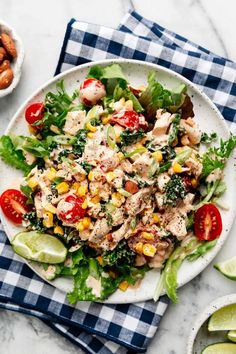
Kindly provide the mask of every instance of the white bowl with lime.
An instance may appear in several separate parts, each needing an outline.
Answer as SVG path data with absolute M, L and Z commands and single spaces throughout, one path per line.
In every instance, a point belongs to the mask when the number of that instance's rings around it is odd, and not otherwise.
M 236 354 L 236 294 L 230 294 L 217 299 L 210 304 L 201 314 L 196 320 L 191 330 L 187 346 L 187 354 Z

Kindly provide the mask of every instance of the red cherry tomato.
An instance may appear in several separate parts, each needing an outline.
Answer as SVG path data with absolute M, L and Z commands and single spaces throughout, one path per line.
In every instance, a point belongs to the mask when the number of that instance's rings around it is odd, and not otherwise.
M 27 203 L 27 197 L 22 193 L 18 190 L 14 189 L 9 189 L 2 193 L 2 194 L 0 198 L 0 204 L 3 212 L 8 219 L 17 224 L 21 224 L 22 223 L 24 214 L 30 211 L 31 207 L 25 203 Z
M 198 209 L 195 213 L 194 218 L 194 230 L 195 234 L 200 241 L 210 241 L 215 239 L 219 237 L 222 231 L 222 219 L 219 211 L 217 207 L 213 204 L 208 203 L 204 205 Z
M 83 203 L 85 199 L 85 198 L 77 196 L 73 194 L 72 194 L 63 199 L 59 202 L 57 207 L 59 219 L 65 222 L 70 223 L 75 223 L 80 219 L 84 217 L 86 213 L 86 209 L 81 208 Z
M 25 111 L 25 118 L 27 122 L 31 125 L 35 123 L 37 121 L 42 119 L 44 114 L 44 110 L 45 108 L 43 103 L 41 102 L 37 102 L 28 106 Z M 42 124 L 40 124 L 33 127 L 40 129 L 42 126 Z
M 106 95 L 106 92 L 105 87 L 101 81 L 94 78 L 89 78 L 85 80 L 84 81 L 80 87 L 80 99 L 82 103 L 88 106 L 91 106 L 96 104 L 100 99 Z
M 147 123 L 142 115 L 139 115 L 137 112 L 133 111 L 121 111 L 121 112 L 114 114 L 111 119 L 111 122 L 116 123 L 126 128 L 128 128 L 133 131 L 133 130 L 137 130 L 141 128 L 145 130 L 147 127 Z

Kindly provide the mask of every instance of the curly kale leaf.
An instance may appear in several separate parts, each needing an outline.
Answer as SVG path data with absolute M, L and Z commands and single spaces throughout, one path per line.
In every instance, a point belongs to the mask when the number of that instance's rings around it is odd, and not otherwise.
M 135 254 L 128 246 L 127 242 L 123 239 L 113 251 L 108 251 L 104 254 L 103 258 L 106 264 L 110 266 L 116 266 L 124 264 L 129 265 L 133 264 L 134 262 Z
M 176 174 L 174 174 L 166 185 L 165 190 L 164 204 L 167 205 L 172 206 L 176 206 L 176 204 L 179 199 L 183 199 L 186 196 L 187 192 L 184 184 L 180 176 Z
M 136 131 L 131 131 L 128 129 L 127 129 L 123 131 L 120 136 L 122 144 L 126 146 L 131 145 L 135 143 L 143 138 L 145 134 L 142 129 L 140 129 Z

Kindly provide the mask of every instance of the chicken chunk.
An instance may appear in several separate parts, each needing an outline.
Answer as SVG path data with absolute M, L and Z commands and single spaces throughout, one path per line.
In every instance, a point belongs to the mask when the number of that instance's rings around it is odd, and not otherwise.
M 180 126 L 185 132 L 191 144 L 196 144 L 200 143 L 201 137 L 201 133 L 196 123 L 192 118 L 187 118 L 189 119 L 181 119 L 180 122 Z
M 132 216 L 134 216 L 139 213 L 144 209 L 148 202 L 150 198 L 150 196 L 152 192 L 152 188 L 143 188 L 138 192 L 127 198 L 126 204 L 125 205 L 125 209 L 129 211 L 129 215 Z
M 81 110 L 79 111 L 72 111 L 67 113 L 65 124 L 63 129 L 66 134 L 73 135 L 73 136 L 76 135 L 79 130 L 83 128 L 85 122 L 86 112 L 86 111 Z
M 139 174 L 143 179 L 148 178 L 149 170 L 150 167 L 153 161 L 153 158 L 152 158 L 150 153 L 148 152 L 143 154 L 138 157 L 133 164 L 133 170 Z
M 170 181 L 170 177 L 167 172 L 163 172 L 165 173 L 162 173 L 158 176 L 157 181 L 158 188 L 160 192 L 164 192 L 166 184 Z
M 96 221 L 94 225 L 93 229 L 89 237 L 89 241 L 94 243 L 98 243 L 98 241 L 102 239 L 106 234 L 108 234 L 111 229 L 111 226 L 108 226 L 106 218 L 102 218 L 104 219 L 98 220 Z
M 189 158 L 185 161 L 185 164 L 196 177 L 199 177 L 201 175 L 203 166 L 202 166 L 201 162 L 191 157 Z

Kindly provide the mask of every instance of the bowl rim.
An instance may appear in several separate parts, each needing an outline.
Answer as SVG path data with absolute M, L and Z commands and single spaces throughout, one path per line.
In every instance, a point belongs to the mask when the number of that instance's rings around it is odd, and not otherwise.
M 193 345 L 197 335 L 200 329 L 203 324 L 213 313 L 222 308 L 228 305 L 232 304 L 236 304 L 236 294 L 229 294 L 218 298 L 214 300 L 207 306 L 204 309 L 201 313 L 196 319 L 192 327 L 191 326 L 191 331 L 187 341 L 187 350 L 186 354 L 193 354 Z
M 11 37 L 17 45 L 18 48 L 17 57 L 15 61 L 13 70 L 14 74 L 14 78 L 10 86 L 5 89 L 0 90 L 0 98 L 4 97 L 12 92 L 18 84 L 21 76 L 21 69 L 24 59 L 25 53 L 23 43 L 21 39 L 17 33 L 14 27 L 13 27 L 6 22 L 4 21 L 0 18 L 0 29 L 2 26 L 4 30 L 5 29 L 7 33 L 9 33 Z

